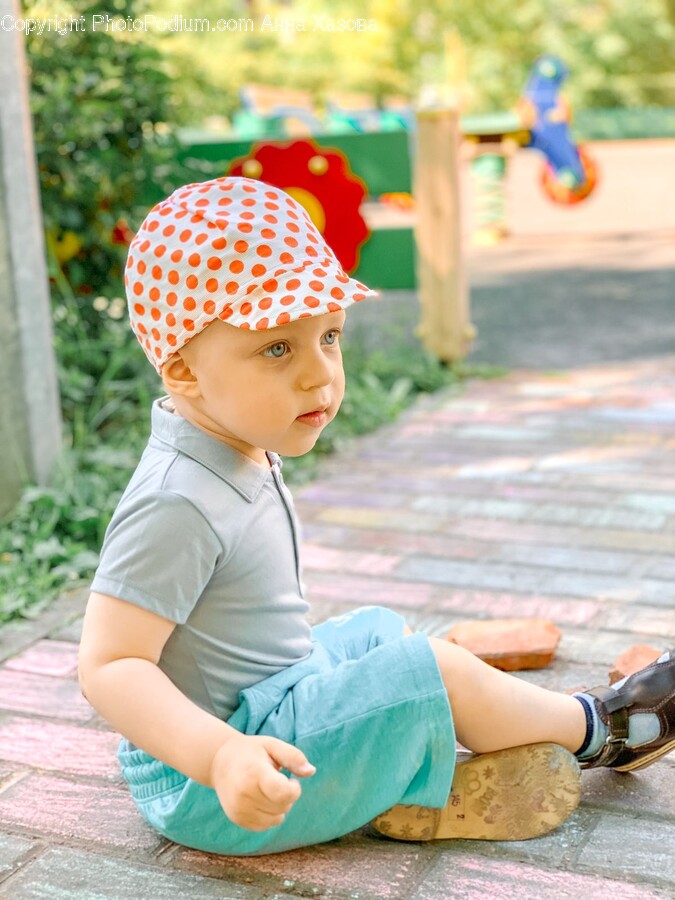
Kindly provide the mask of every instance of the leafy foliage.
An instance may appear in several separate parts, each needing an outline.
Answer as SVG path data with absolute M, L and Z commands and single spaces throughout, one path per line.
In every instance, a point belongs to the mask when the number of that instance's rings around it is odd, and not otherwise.
M 87 27 L 57 35 L 51 31 L 31 34 L 26 43 L 31 83 L 31 104 L 45 227 L 48 237 L 50 271 L 57 296 L 96 296 L 107 284 L 121 279 L 125 247 L 124 236 L 114 237 L 113 232 L 120 219 L 136 228 L 150 200 L 159 199 L 171 185 L 172 163 L 176 146 L 166 122 L 171 116 L 171 84 L 160 53 L 153 42 L 91 27 L 92 16 L 110 11 L 109 5 L 83 1 L 64 8 L 55 5 L 27 7 L 26 16 L 66 15 L 83 16 Z M 137 14 L 139 5 L 133 0 L 115 0 L 116 12 L 124 16 Z M 84 303 L 79 312 L 94 329 L 100 317 Z M 59 247 L 69 233 L 78 242 Z
M 168 49 L 174 71 L 181 76 L 173 81 L 182 125 L 195 125 L 213 116 L 228 116 L 239 107 L 239 89 L 248 81 L 301 88 L 313 92 L 319 110 L 332 90 L 364 92 L 378 99 L 395 93 L 415 100 L 424 87 L 434 86 L 439 93 L 459 93 L 466 113 L 511 109 L 518 97 L 534 59 L 542 53 L 558 53 L 570 67 L 571 77 L 565 89 L 575 109 L 640 105 L 675 106 L 675 80 L 672 69 L 672 50 L 675 40 L 675 0 L 605 0 L 593 3 L 583 0 L 554 3 L 543 0 L 438 0 L 427 5 L 411 0 L 295 0 L 292 4 L 258 0 L 256 30 L 176 34 Z M 250 13 L 239 3 L 202 0 L 148 0 L 155 7 L 211 19 L 244 17 Z M 378 29 L 360 33 L 313 30 L 315 17 L 375 19 Z M 265 15 L 284 20 L 305 18 L 308 30 L 263 30 L 260 26 Z

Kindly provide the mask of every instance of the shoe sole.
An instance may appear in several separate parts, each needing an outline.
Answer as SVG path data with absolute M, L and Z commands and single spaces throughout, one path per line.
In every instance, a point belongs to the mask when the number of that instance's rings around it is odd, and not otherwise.
M 640 757 L 633 763 L 629 763 L 622 766 L 610 766 L 614 771 L 621 772 L 629 772 L 644 768 L 675 749 L 675 740 L 650 753 Z
M 469 757 L 457 762 L 448 804 L 441 809 L 418 806 L 396 805 L 372 821 L 371 826 L 381 834 L 400 840 L 423 841 L 438 839 L 467 839 L 512 841 L 529 839 L 548 833 L 563 823 L 578 806 L 581 789 L 580 769 L 576 758 L 561 746 L 551 743 L 538 743 Z

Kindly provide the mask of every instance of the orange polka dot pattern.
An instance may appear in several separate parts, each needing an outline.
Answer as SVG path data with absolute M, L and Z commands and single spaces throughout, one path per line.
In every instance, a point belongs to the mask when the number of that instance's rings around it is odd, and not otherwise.
M 130 245 L 124 276 L 131 326 L 151 362 L 159 373 L 165 361 L 216 319 L 243 329 L 266 330 L 303 318 L 337 311 L 376 293 L 348 276 L 303 207 L 282 190 L 245 177 L 225 177 L 181 187 L 150 211 Z

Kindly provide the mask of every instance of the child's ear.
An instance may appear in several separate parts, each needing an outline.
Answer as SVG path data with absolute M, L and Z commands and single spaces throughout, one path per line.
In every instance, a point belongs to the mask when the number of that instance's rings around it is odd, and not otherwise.
M 162 368 L 161 376 L 165 387 L 169 393 L 183 396 L 194 399 L 201 395 L 197 378 L 184 360 L 180 351 L 168 359 Z

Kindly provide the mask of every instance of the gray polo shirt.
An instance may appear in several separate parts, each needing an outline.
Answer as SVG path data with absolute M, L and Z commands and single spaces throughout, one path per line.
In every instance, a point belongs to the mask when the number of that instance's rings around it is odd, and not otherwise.
M 162 407 L 163 397 L 152 405 L 152 431 L 149 442 L 106 531 L 100 559 L 91 589 L 135 604 L 178 623 L 160 655 L 159 667 L 184 694 L 202 708 L 225 720 L 236 709 L 238 691 L 310 656 L 311 636 L 299 562 L 299 531 L 290 493 L 282 481 L 280 457 L 268 450 L 269 469 Z

